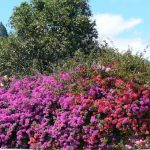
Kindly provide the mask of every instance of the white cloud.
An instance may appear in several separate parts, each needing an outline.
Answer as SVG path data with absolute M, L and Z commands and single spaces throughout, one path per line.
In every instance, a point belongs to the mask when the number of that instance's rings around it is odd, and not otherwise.
M 134 18 L 129 20 L 125 20 L 121 15 L 107 14 L 97 14 L 96 16 L 95 14 L 93 18 L 96 20 L 97 27 L 97 31 L 98 29 L 99 34 L 108 36 L 109 37 L 114 37 L 118 36 L 118 35 L 126 30 L 132 29 L 133 28 L 137 25 L 141 23 L 143 21 L 139 18 L 135 19 Z
M 124 51 L 128 49 L 131 49 L 133 54 L 136 54 L 137 52 L 139 53 L 143 53 L 145 59 L 146 58 L 150 60 L 150 48 L 146 46 L 149 45 L 145 42 L 139 37 L 136 38 L 122 38 L 114 39 L 115 44 L 115 48 L 116 46 L 120 51 Z
M 121 15 L 110 14 L 106 13 L 108 14 L 98 14 L 93 16 L 94 20 L 96 20 L 97 29 L 99 34 L 99 39 L 102 40 L 104 39 L 105 40 L 112 46 L 119 49 L 120 51 L 124 51 L 129 49 L 128 48 L 132 49 L 133 54 L 135 54 L 138 52 L 143 52 L 146 47 L 148 44 L 142 40 L 143 39 L 139 36 L 141 32 L 134 30 L 136 26 L 143 22 L 141 18 L 124 19 Z M 120 39 L 120 34 L 130 30 L 131 31 L 131 35 L 128 35 L 130 36 L 126 38 L 122 37 Z M 150 60 L 150 50 L 149 48 L 149 52 L 147 48 L 147 52 L 144 53 L 145 58 L 149 57 Z M 132 38 L 130 37 L 136 34 L 134 33 L 138 33 L 136 37 L 132 37 Z

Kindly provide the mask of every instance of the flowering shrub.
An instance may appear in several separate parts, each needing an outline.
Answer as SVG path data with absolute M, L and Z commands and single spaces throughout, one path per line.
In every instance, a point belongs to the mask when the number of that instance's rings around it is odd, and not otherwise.
M 50 149 L 73 150 L 80 149 L 91 150 L 95 149 L 99 150 L 120 149 L 124 148 L 128 149 L 139 148 L 150 148 L 150 87 L 145 84 L 139 84 L 134 81 L 126 81 L 123 79 L 110 76 L 111 72 L 114 68 L 104 67 L 99 68 L 94 66 L 86 70 L 85 68 L 81 67 L 76 68 L 75 71 L 69 72 L 63 72 L 49 76 L 43 75 L 30 77 L 26 77 L 23 79 L 9 79 L 9 82 L 5 82 L 5 85 L 1 86 L 0 91 L 0 148 L 35 148 Z M 0 82 L 4 82 L 2 78 Z

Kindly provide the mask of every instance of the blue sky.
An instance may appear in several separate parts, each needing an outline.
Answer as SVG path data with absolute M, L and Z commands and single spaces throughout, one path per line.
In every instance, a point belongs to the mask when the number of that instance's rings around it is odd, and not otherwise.
M 91 0 L 90 2 L 93 14 L 102 13 L 102 14 L 105 13 L 116 14 L 120 15 L 125 19 L 127 20 L 133 18 L 140 18 L 142 19 L 142 23 L 135 28 L 141 32 L 143 38 L 148 38 L 150 41 L 150 34 L 148 33 L 148 29 L 150 26 L 150 21 L 149 17 L 150 11 L 149 7 L 150 5 L 150 1 L 148 0 L 102 0 Z
M 150 21 L 149 17 L 150 11 L 149 7 L 150 5 L 150 0 L 89 0 L 94 19 L 96 20 L 97 28 L 97 29 L 99 33 L 99 38 L 100 42 L 103 38 L 104 39 L 111 43 L 109 44 L 116 47 L 120 49 L 121 50 L 125 50 L 131 47 L 134 54 L 138 51 L 142 51 L 144 50 L 146 46 L 150 44 L 150 31 L 149 29 L 150 25 Z M 0 21 L 2 21 L 6 26 L 9 31 L 10 29 L 8 25 L 9 21 L 9 18 L 11 15 L 14 7 L 20 4 L 20 3 L 25 0 L 0 0 Z M 147 52 L 145 53 L 146 57 L 150 56 L 150 50 L 149 48 L 149 52 L 147 48 Z
M 8 24 L 10 16 L 11 16 L 12 12 L 14 7 L 19 5 L 23 0 L 0 0 L 0 21 L 4 22 L 3 23 L 7 28 L 9 30 Z

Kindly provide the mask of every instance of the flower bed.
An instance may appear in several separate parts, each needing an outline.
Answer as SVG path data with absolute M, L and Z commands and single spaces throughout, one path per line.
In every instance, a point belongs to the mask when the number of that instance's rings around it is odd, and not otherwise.
M 2 81 L 0 92 L 0 148 L 41 148 L 46 149 L 77 150 L 75 149 L 96 150 L 119 149 L 124 148 L 128 149 L 137 148 L 150 148 L 150 87 L 145 84 L 139 84 L 135 81 L 126 81 L 123 79 L 111 76 L 111 72 L 113 69 L 105 67 L 101 68 L 93 67 L 87 70 L 84 68 L 80 67 L 71 72 L 63 72 L 49 76 L 43 75 L 28 77 L 21 79 L 9 79 L 11 80 L 1 79 Z

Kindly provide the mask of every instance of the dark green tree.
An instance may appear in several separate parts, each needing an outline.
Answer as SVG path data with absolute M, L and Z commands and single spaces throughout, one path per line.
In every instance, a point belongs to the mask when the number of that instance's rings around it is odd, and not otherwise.
M 7 37 L 8 35 L 7 31 L 5 27 L 1 21 L 0 24 L 0 37 Z
M 19 6 L 15 8 L 13 14 L 11 18 L 11 25 L 15 30 L 18 37 L 21 41 L 22 47 L 28 51 L 29 56 L 30 60 L 33 60 L 33 66 L 37 66 L 39 71 L 42 72 L 49 68 L 50 63 L 55 63 L 67 57 L 73 57 L 76 51 L 80 51 L 86 54 L 89 54 L 91 50 L 97 48 L 97 32 L 95 28 L 95 22 L 91 20 L 91 12 L 88 4 L 88 0 L 30 0 L 30 2 L 24 2 Z

